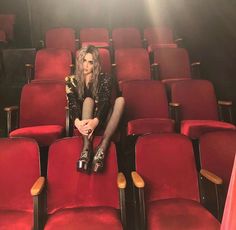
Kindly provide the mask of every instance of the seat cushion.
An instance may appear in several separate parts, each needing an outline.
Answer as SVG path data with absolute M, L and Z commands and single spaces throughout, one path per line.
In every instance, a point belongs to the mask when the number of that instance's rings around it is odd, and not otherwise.
M 236 127 L 232 124 L 225 122 L 218 121 L 212 120 L 183 120 L 181 123 L 181 133 L 191 138 L 192 139 L 197 139 L 203 134 L 209 132 L 215 131 L 234 130 L 236 129 Z
M 45 226 L 45 230 L 65 230 L 69 229 L 72 230 L 76 229 L 97 230 L 102 230 L 106 229 L 113 230 L 122 230 L 122 225 L 120 221 L 119 215 L 117 210 L 113 208 L 103 207 L 87 208 L 67 209 L 58 211 L 51 215 L 49 217 Z
M 139 119 L 133 120 L 128 122 L 127 131 L 127 135 L 138 135 L 152 133 L 167 133 L 174 132 L 174 121 L 170 119 L 151 118 L 142 118 L 144 119 Z
M 21 128 L 15 130 L 10 133 L 10 137 L 27 137 L 32 138 L 36 140 L 40 146 L 48 146 L 51 144 L 56 140 L 62 137 L 63 135 L 64 129 L 62 126 L 56 125 L 44 125 L 40 126 L 37 126 Z
M 159 229 L 166 230 L 178 230 L 182 229 L 187 230 L 189 229 L 194 230 L 220 230 L 220 224 L 216 218 L 209 212 L 199 203 L 197 201 L 181 199 L 165 199 L 167 200 L 162 200 L 151 202 L 148 206 L 147 215 L 148 229 L 153 230 Z
M 18 229 L 31 230 L 33 226 L 33 214 L 32 212 L 16 211 L 0 210 L 0 229 L 9 230 Z

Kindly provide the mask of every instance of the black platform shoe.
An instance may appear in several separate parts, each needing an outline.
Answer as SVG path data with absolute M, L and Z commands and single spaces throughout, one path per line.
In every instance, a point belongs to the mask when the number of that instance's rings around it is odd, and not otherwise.
M 89 168 L 91 163 L 91 158 L 93 154 L 92 151 L 92 149 L 88 148 L 90 149 L 86 149 L 82 151 L 79 159 L 77 162 L 77 171 L 83 172 L 87 172 L 87 173 L 89 172 Z
M 103 148 L 99 147 L 97 150 L 95 155 L 94 156 L 92 164 L 92 171 L 96 173 L 103 171 L 104 167 L 105 152 L 104 152 Z

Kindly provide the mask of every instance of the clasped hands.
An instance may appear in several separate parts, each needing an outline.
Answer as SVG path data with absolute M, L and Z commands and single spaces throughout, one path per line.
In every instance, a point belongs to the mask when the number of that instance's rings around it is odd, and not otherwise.
M 81 134 L 84 135 L 88 136 L 89 139 L 92 135 L 99 122 L 98 118 L 88 119 L 80 120 L 77 118 L 76 117 L 74 124 Z

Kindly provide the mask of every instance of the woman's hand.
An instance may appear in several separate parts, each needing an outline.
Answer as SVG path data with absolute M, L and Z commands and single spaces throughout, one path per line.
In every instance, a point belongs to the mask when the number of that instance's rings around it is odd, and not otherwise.
M 85 126 L 84 124 L 84 129 L 87 130 L 87 134 L 89 139 L 92 135 L 95 129 L 99 123 L 99 122 L 98 118 L 94 118 L 92 119 L 85 120 L 87 121 L 86 124 Z
M 82 135 L 88 135 L 87 128 L 86 130 L 85 126 L 88 122 L 88 120 L 79 120 L 77 117 L 74 122 L 75 127 L 77 128 Z

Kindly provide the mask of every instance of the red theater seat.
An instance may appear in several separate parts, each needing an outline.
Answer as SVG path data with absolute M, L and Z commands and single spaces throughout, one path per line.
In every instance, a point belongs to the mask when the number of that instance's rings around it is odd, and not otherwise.
M 5 31 L 6 37 L 7 40 L 9 41 L 13 41 L 14 39 L 14 29 L 15 19 L 15 15 L 13 14 L 0 14 L 0 30 L 1 30 Z
M 187 50 L 183 48 L 159 48 L 154 51 L 154 63 L 158 63 L 158 76 L 161 81 L 169 85 L 173 83 L 174 82 L 182 80 L 188 80 L 192 78 L 189 57 Z M 193 63 L 192 66 L 196 66 L 200 63 Z
M 93 45 L 97 47 L 109 47 L 110 45 L 109 37 L 109 33 L 107 29 L 105 28 L 84 28 L 80 30 L 80 43 L 81 47 L 85 47 L 89 45 Z
M 37 143 L 34 140 L 25 138 L 0 138 L 0 182 L 1 186 L 0 193 L 0 229 L 8 230 L 17 229 L 31 230 L 34 224 L 33 219 L 33 201 L 30 195 L 30 190 L 35 180 L 40 176 L 39 163 L 39 151 Z
M 113 29 L 112 34 L 112 39 L 113 47 L 116 51 L 116 49 L 125 48 L 143 48 L 142 43 L 140 31 L 136 28 L 130 27 L 126 28 L 117 28 Z
M 137 48 L 135 49 L 121 49 L 115 50 L 115 74 L 118 82 L 120 83 L 124 81 L 137 80 L 149 80 L 152 78 L 151 73 L 151 69 L 148 54 L 146 50 L 142 48 Z M 152 68 L 154 68 L 153 65 Z
M 125 204 L 121 201 L 119 204 L 119 192 L 117 187 L 117 183 L 121 187 L 120 192 L 122 199 L 124 198 L 125 181 L 121 183 L 120 178 L 125 179 L 120 173 L 118 181 L 117 180 L 117 175 L 118 173 L 115 146 L 112 142 L 106 159 L 106 164 L 105 171 L 100 174 L 89 174 L 81 173 L 76 171 L 76 162 L 79 156 L 83 143 L 82 138 L 78 137 L 60 139 L 50 146 L 49 153 L 48 166 L 47 187 L 44 187 L 44 193 L 47 189 L 47 219 L 44 230 L 61 229 L 123 229 L 120 217 L 120 205 Z M 123 214 L 124 206 L 122 206 L 122 212 L 121 217 L 125 222 L 125 218 Z M 97 138 L 94 143 L 96 147 L 99 141 Z M 41 184 L 42 187 L 47 185 L 45 184 Z
M 144 40 L 145 38 L 148 46 L 148 48 L 147 46 L 149 53 L 154 51 L 155 49 L 164 47 L 169 48 L 177 48 L 177 44 L 175 42 L 173 38 L 173 34 L 171 29 L 167 27 L 150 27 L 144 29 Z
M 67 104 L 66 102 L 65 87 L 64 83 L 51 83 L 47 82 L 47 83 L 28 84 L 23 87 L 21 95 L 20 106 L 19 128 L 12 131 L 12 125 L 11 120 L 12 112 L 19 108 L 15 107 L 4 108 L 8 113 L 8 131 L 10 137 L 29 137 L 33 138 L 37 141 L 40 146 L 48 146 L 57 139 L 62 137 L 65 135 L 66 119 L 66 112 L 65 108 Z
M 71 52 L 67 49 L 42 49 L 38 51 L 37 51 L 35 60 L 34 75 L 34 82 L 37 81 L 43 81 L 47 80 L 58 81 L 63 81 L 64 83 L 65 76 L 69 76 L 71 72 L 72 58 Z M 27 73 L 28 77 L 27 75 L 28 83 L 32 78 L 31 73 L 32 65 L 28 65 Z
M 169 118 L 168 107 L 168 103 L 164 85 L 158 81 L 144 80 L 138 80 L 134 81 L 123 82 L 121 85 L 122 91 L 122 95 L 125 99 L 125 103 L 126 103 L 124 115 L 125 123 L 127 123 L 127 135 L 138 135 L 150 133 L 169 132 L 174 132 L 174 121 Z
M 214 216 L 210 213 L 200 204 L 198 178 L 191 141 L 185 136 L 177 134 L 153 134 L 138 138 L 136 145 L 136 172 L 132 172 L 132 177 L 135 187 L 138 188 L 140 201 L 137 205 L 139 213 L 138 217 L 140 229 L 154 229 L 200 229 L 198 230 L 220 229 L 220 224 Z
M 221 121 L 219 119 L 217 107 L 217 102 L 213 86 L 210 81 L 204 80 L 191 80 L 187 81 L 182 81 L 172 84 L 171 88 L 172 102 L 180 104 L 180 113 L 181 121 L 180 130 L 182 134 L 188 136 L 192 139 L 197 139 L 204 133 L 212 131 L 229 130 L 235 130 L 235 126 L 233 124 Z
M 67 49 L 71 51 L 74 55 L 76 51 L 76 39 L 75 30 L 71 28 L 55 28 L 48 30 L 45 34 L 45 46 L 46 48 L 61 49 Z
M 232 172 L 233 164 L 236 152 L 236 131 L 217 131 L 213 132 L 207 133 L 201 136 L 199 140 L 199 144 L 201 164 L 201 168 L 207 170 L 223 179 L 223 184 L 222 188 L 218 188 L 218 192 L 221 192 L 222 199 L 222 203 L 220 204 L 218 208 L 222 215 L 222 213 L 226 197 L 228 190 L 230 178 Z

